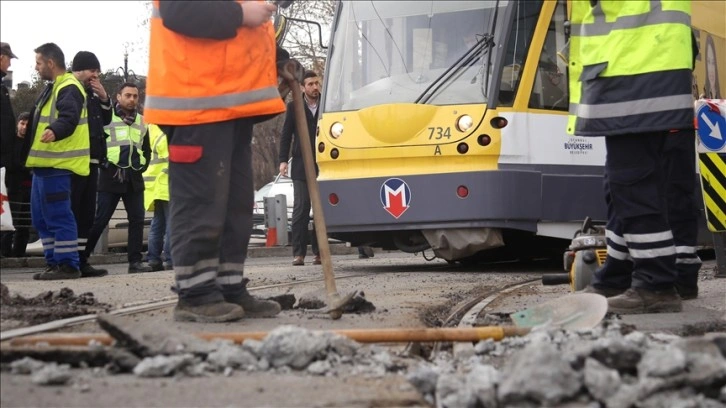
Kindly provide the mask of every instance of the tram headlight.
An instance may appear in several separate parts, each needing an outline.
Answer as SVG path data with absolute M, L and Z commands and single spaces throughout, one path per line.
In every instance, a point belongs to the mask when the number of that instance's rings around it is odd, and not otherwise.
M 339 122 L 336 122 L 331 125 L 330 132 L 331 137 L 335 139 L 339 138 L 342 134 L 344 130 L 344 128 L 343 124 Z
M 456 128 L 461 132 L 465 132 L 470 129 L 473 125 L 474 123 L 472 117 L 468 115 L 461 115 L 457 120 L 456 124 Z

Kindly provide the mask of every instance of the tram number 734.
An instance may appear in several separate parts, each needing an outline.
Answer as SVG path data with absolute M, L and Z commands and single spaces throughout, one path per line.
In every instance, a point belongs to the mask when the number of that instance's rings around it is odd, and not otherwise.
M 429 140 L 436 139 L 434 140 L 439 140 L 443 138 L 451 139 L 451 128 L 449 127 L 429 127 L 428 129 L 430 133 L 429 134 Z

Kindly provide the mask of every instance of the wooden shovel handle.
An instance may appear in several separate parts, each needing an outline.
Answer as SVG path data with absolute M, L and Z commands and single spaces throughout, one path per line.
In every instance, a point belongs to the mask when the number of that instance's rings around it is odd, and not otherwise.
M 474 342 L 487 339 L 500 340 L 506 337 L 526 335 L 530 329 L 505 326 L 491 326 L 489 327 L 457 328 L 363 329 L 348 329 L 334 330 L 330 332 L 344 336 L 361 343 L 431 342 L 443 341 L 450 342 Z M 52 346 L 84 346 L 94 342 L 105 345 L 110 345 L 114 342 L 110 336 L 103 334 L 93 334 L 76 333 L 72 334 L 54 334 L 20 337 L 10 341 L 10 346 L 23 346 L 45 344 Z M 248 339 L 263 340 L 270 332 L 259 331 L 261 332 L 200 333 L 196 335 L 204 340 L 223 339 L 231 340 L 236 343 L 241 343 Z

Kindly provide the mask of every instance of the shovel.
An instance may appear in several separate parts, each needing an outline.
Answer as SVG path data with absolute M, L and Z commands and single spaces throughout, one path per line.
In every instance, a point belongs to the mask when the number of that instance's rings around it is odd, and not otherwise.
M 607 311 L 607 299 L 597 294 L 581 293 L 569 295 L 546 302 L 528 309 L 516 312 L 510 315 L 516 326 L 495 326 L 464 328 L 402 328 L 380 329 L 345 329 L 329 331 L 362 343 L 427 342 L 474 342 L 487 339 L 500 340 L 506 337 L 527 335 L 534 327 L 558 328 L 572 330 L 585 330 L 594 328 L 601 322 Z M 57 346 L 86 346 L 92 341 L 111 346 L 113 340 L 110 336 L 103 334 L 54 334 L 18 338 L 11 341 L 10 346 L 26 346 L 41 343 Z M 208 340 L 219 339 L 231 340 L 236 343 L 242 343 L 248 339 L 263 340 L 270 332 L 254 332 L 222 333 L 196 333 L 198 337 Z
M 352 300 L 354 293 L 342 297 L 338 294 L 332 267 L 331 255 L 321 201 L 310 140 L 310 136 L 307 127 L 307 121 L 304 109 L 302 92 L 300 86 L 299 78 L 302 78 L 302 67 L 296 60 L 290 60 L 284 66 L 280 73 L 292 93 L 294 110 L 296 122 L 296 133 L 299 139 L 303 158 L 306 181 L 314 215 L 313 219 L 321 260 L 327 296 L 327 312 L 332 319 L 337 320 L 342 316 L 344 306 Z

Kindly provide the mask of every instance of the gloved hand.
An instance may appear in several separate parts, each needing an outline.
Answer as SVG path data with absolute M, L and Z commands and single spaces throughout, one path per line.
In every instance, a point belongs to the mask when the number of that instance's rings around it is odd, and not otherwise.
M 286 79 L 287 75 L 287 71 L 285 71 L 285 67 L 291 62 L 295 65 L 294 75 L 299 83 L 303 83 L 304 69 L 298 61 L 290 58 L 290 53 L 278 45 L 276 51 L 276 56 L 277 76 L 281 80 L 278 85 L 278 91 L 280 94 L 282 99 L 285 99 L 290 91 L 289 85 Z

